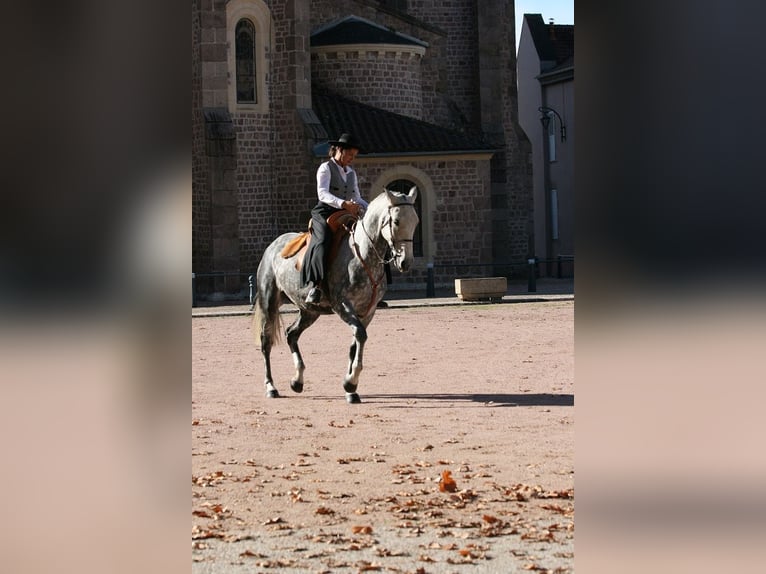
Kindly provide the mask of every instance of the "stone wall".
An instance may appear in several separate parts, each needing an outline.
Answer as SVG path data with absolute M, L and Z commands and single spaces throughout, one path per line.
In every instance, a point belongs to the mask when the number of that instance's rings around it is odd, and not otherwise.
M 193 191 L 192 198 L 192 269 L 197 272 L 210 271 L 210 234 L 209 211 L 210 197 L 206 186 L 207 170 L 207 164 L 205 150 L 205 143 L 204 122 L 202 112 L 202 74 L 200 52 L 201 35 L 200 8 L 200 0 L 192 0 L 192 187 Z
M 266 140 L 257 144 L 268 150 L 270 177 L 268 186 L 262 186 L 256 203 L 263 199 L 262 205 L 254 205 L 254 210 L 261 209 L 261 226 L 247 230 L 254 250 L 248 252 L 248 264 L 256 266 L 263 250 L 280 234 L 305 228 L 316 199 L 315 170 L 309 150 L 313 142 L 309 141 L 299 111 L 311 108 L 310 81 L 311 73 L 308 39 L 310 32 L 310 0 L 285 0 L 271 2 L 274 31 L 274 47 L 270 55 L 270 83 L 271 121 Z
M 389 10 L 382 9 L 379 3 L 373 0 L 313 0 L 312 5 L 312 30 L 342 17 L 352 15 L 362 17 L 428 43 L 425 54 L 419 59 L 411 59 L 409 69 L 417 63 L 419 68 L 416 73 L 412 68 L 408 73 L 413 75 L 414 82 L 419 80 L 421 94 L 415 98 L 420 99 L 421 107 L 420 111 L 414 111 L 408 106 L 398 104 L 405 114 L 432 123 L 449 127 L 455 127 L 445 91 L 449 82 L 446 65 L 446 34 L 432 23 L 430 17 L 421 20 L 412 16 L 412 12 L 404 14 Z M 357 95 L 349 93 L 348 97 L 356 99 Z M 363 93 L 360 97 L 374 97 Z M 382 96 L 377 96 L 377 102 L 383 100 Z M 394 86 L 398 90 L 403 86 Z M 390 111 L 397 111 L 396 106 Z M 390 109 L 385 106 L 380 106 L 384 109 Z M 363 67 L 370 63 L 364 62 Z
M 436 115 L 433 121 L 454 129 L 479 130 L 479 121 L 477 59 L 476 1 L 435 0 L 408 0 L 408 13 L 443 31 L 444 35 L 433 44 L 430 56 L 429 71 L 433 85 L 428 99 L 424 99 L 424 106 L 443 110 L 443 116 Z M 482 1 L 482 6 L 491 2 Z
M 477 15 L 477 35 L 480 107 L 482 132 L 489 141 L 495 142 L 501 150 L 492 160 L 492 186 L 491 191 L 493 207 L 492 227 L 493 233 L 493 259 L 498 262 L 513 262 L 526 259 L 533 254 L 530 242 L 533 232 L 533 210 L 531 146 L 518 122 L 518 99 L 515 60 L 515 26 L 514 3 L 510 1 L 498 1 L 485 4 Z
M 239 191 L 236 176 L 238 162 L 236 137 L 230 114 L 226 108 L 205 108 L 203 113 L 205 121 L 205 139 L 208 170 L 207 186 L 210 196 L 211 260 L 214 271 L 221 271 L 235 274 L 223 283 L 231 290 L 239 290 L 239 279 L 236 275 L 240 269 L 239 214 Z
M 216 108 L 227 107 L 228 91 L 227 39 L 226 18 L 226 6 L 227 0 L 198 0 L 200 4 L 201 36 L 199 49 L 202 69 L 202 107 Z
M 418 119 L 422 119 L 423 111 L 423 97 L 420 55 L 407 51 L 370 50 L 366 51 L 323 51 L 312 53 L 312 77 L 314 83 L 341 95 L 365 104 Z

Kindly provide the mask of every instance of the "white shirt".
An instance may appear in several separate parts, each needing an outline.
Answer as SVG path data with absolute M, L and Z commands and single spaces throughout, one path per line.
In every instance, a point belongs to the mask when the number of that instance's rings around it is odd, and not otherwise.
M 317 171 L 317 192 L 319 201 L 340 209 L 345 199 L 336 196 L 330 192 L 331 175 L 329 161 L 333 161 L 339 169 L 342 179 L 346 181 L 347 175 L 354 170 L 349 166 L 341 167 L 334 158 L 321 164 Z M 368 207 L 368 202 L 363 199 L 358 188 L 358 177 L 356 177 L 357 184 L 353 190 L 353 200 L 357 203 L 361 204 L 365 209 Z

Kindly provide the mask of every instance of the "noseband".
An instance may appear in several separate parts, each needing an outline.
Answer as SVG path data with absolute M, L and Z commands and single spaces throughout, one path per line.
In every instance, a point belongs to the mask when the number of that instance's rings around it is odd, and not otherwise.
M 413 239 L 406 239 L 394 240 L 393 220 L 391 213 L 392 208 L 397 207 L 408 206 L 414 208 L 414 204 L 408 203 L 401 203 L 388 206 L 388 215 L 386 223 L 383 225 L 388 225 L 390 239 L 385 237 L 381 231 L 381 234 L 387 242 L 392 253 L 392 257 L 388 262 L 392 261 L 401 253 L 402 249 L 397 249 L 396 243 L 407 243 L 405 242 L 413 243 Z

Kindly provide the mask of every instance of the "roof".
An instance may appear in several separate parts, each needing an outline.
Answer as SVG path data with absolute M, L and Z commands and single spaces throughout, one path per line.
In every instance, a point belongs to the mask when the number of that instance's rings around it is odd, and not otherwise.
M 542 84 L 551 84 L 572 79 L 574 74 L 574 57 L 569 57 L 559 64 L 546 68 L 545 71 L 540 74 L 536 77 L 540 82 Z
M 385 44 L 419 46 L 428 46 L 428 43 L 413 37 L 395 31 L 365 19 L 354 16 L 349 16 L 340 20 L 333 22 L 314 31 L 311 36 L 310 41 L 311 47 L 335 45 L 364 44 Z
M 562 65 L 567 60 L 574 57 L 574 25 L 545 24 L 541 14 L 523 14 L 531 34 L 540 61 L 554 62 L 556 66 Z
M 362 144 L 364 149 L 360 151 L 360 156 L 394 156 L 467 153 L 490 153 L 498 149 L 488 144 L 478 137 L 469 135 L 406 116 L 387 111 L 354 101 L 314 85 L 312 89 L 313 109 L 327 133 L 334 138 L 345 132 L 353 133 Z M 327 156 L 328 144 L 321 144 L 315 148 L 315 154 Z

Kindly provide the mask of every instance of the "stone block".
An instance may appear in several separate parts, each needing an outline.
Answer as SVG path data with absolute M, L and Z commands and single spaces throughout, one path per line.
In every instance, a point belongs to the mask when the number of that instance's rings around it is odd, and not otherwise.
M 470 301 L 500 299 L 506 294 L 507 288 L 507 279 L 504 277 L 488 277 L 486 278 L 469 278 L 455 279 L 455 293 L 461 300 Z

